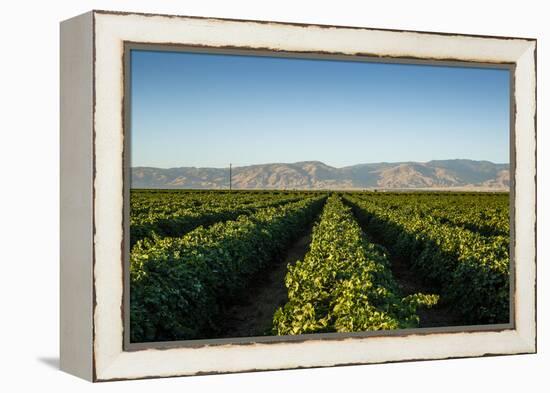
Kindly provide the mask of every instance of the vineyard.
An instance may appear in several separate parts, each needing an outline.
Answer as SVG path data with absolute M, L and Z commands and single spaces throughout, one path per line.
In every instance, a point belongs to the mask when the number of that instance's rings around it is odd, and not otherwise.
M 329 332 L 352 332 L 436 326 L 505 323 L 509 320 L 510 267 L 509 248 L 509 196 L 505 193 L 399 193 L 373 192 L 132 190 L 130 204 L 130 341 L 142 342 L 266 335 L 290 335 Z

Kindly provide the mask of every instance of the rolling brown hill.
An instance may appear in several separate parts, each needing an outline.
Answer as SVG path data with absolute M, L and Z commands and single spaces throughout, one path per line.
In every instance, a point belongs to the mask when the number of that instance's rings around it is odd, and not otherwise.
M 497 164 L 487 161 L 478 161 L 457 159 L 432 161 L 424 163 L 415 162 L 362 164 L 339 168 L 332 167 L 317 161 L 309 161 L 293 163 L 277 163 L 234 167 L 232 173 L 232 185 L 234 189 L 304 189 L 308 190 L 327 189 L 340 190 L 363 189 L 448 189 L 502 191 L 508 191 L 509 185 L 509 164 Z M 187 167 L 173 168 L 133 167 L 132 172 L 131 188 L 171 188 L 194 189 L 220 189 L 229 188 L 229 168 L 205 168 Z

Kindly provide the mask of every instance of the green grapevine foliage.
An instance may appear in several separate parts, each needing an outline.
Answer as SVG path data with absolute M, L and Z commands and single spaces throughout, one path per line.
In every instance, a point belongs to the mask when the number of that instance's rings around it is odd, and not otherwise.
M 469 323 L 501 323 L 508 322 L 509 314 L 509 236 L 501 235 L 485 235 L 471 230 L 456 221 L 440 219 L 446 214 L 446 210 L 440 210 L 431 203 L 423 200 L 415 195 L 354 195 L 346 197 L 356 214 L 364 224 L 390 245 L 391 251 L 410 259 L 414 268 L 425 280 L 441 290 L 442 301 L 450 304 Z M 478 215 L 483 206 L 477 212 L 468 214 Z M 451 197 L 442 195 L 443 200 Z
M 333 195 L 329 199 L 324 209 L 319 222 L 314 229 L 310 249 L 304 259 L 289 267 L 286 279 L 289 302 L 274 314 L 274 333 L 279 335 L 298 334 L 321 332 L 347 332 L 415 327 L 420 322 L 415 308 L 422 304 L 430 306 L 437 302 L 438 296 L 417 294 L 402 299 L 392 276 L 385 250 L 381 247 L 367 241 L 361 229 L 355 220 L 350 209 L 343 204 L 339 196 Z
M 274 311 L 272 335 L 291 335 L 324 332 L 349 332 L 417 327 L 421 321 L 417 311 L 419 306 L 448 305 L 468 323 L 475 324 L 508 322 L 510 295 L 510 239 L 509 194 L 469 193 L 432 193 L 345 192 L 328 194 L 323 192 L 279 191 L 132 190 L 130 204 L 130 336 L 132 342 L 159 341 L 207 338 L 220 333 L 221 316 L 229 304 L 244 296 L 254 277 L 270 269 L 270 264 L 283 257 L 290 246 L 315 222 L 309 250 L 301 260 L 288 266 L 285 281 L 288 297 L 286 304 Z M 412 269 L 434 293 L 403 296 L 391 270 L 390 254 L 409 262 Z
M 253 274 L 264 267 L 275 258 L 283 254 L 289 243 L 299 235 L 315 217 L 326 197 L 318 196 L 276 207 L 267 207 L 249 215 L 244 215 L 235 220 L 215 224 L 207 228 L 199 227 L 183 236 L 176 238 L 166 237 L 140 240 L 133 247 L 130 258 L 130 305 L 131 341 L 161 341 L 200 338 L 207 332 L 216 330 L 216 318 L 225 302 L 242 293 Z

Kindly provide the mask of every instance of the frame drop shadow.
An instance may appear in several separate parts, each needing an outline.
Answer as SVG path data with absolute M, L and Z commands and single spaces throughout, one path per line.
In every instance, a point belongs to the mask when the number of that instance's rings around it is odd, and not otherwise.
M 58 356 L 54 357 L 38 357 L 37 360 L 41 363 L 49 367 L 50 368 L 58 370 L 60 369 L 60 360 Z

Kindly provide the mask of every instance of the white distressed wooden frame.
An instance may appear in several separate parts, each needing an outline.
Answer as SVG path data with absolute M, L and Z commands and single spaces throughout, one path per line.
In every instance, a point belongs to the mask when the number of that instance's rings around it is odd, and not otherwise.
M 536 347 L 536 40 L 323 26 L 92 11 L 61 23 L 61 357 L 61 369 L 92 381 L 229 372 L 327 366 L 504 354 L 533 353 Z M 446 332 L 395 336 L 351 337 L 334 340 L 310 339 L 300 342 L 210 345 L 124 351 L 122 306 L 123 292 L 122 238 L 123 234 L 123 55 L 125 42 L 270 50 L 290 52 L 372 56 L 377 57 L 514 64 L 515 110 L 515 184 L 514 207 L 515 234 L 512 240 L 515 265 L 514 323 L 512 328 L 496 331 Z

